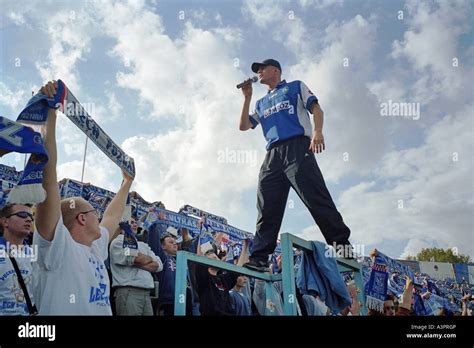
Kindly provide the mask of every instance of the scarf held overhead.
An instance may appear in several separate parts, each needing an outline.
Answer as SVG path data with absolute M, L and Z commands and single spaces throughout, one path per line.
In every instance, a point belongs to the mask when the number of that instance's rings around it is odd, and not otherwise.
M 20 204 L 29 203 L 35 204 L 44 201 L 46 197 L 45 192 L 42 186 L 43 174 L 43 170 L 48 160 L 48 155 L 43 142 L 41 135 L 29 127 L 0 116 L 0 149 L 5 153 L 14 152 L 31 154 L 18 182 L 8 194 L 7 202 Z
M 367 307 L 380 312 L 383 313 L 384 302 L 386 298 L 387 294 L 388 279 L 387 266 L 385 260 L 381 257 L 375 256 L 371 271 L 369 280 L 367 284 L 366 291 L 366 299 Z
M 62 81 L 58 80 L 58 86 L 55 98 L 50 98 L 40 92 L 31 98 L 24 110 L 20 114 L 17 120 L 18 122 L 34 124 L 42 124 L 46 123 L 49 108 L 59 109 L 100 148 L 106 155 L 129 175 L 134 178 L 135 172 L 134 160 L 125 153 L 102 129 L 91 117 L 76 98 Z

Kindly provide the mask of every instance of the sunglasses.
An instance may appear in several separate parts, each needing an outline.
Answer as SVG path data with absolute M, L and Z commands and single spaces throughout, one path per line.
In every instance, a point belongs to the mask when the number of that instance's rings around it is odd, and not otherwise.
M 393 306 L 385 306 L 384 309 L 387 310 L 393 310 L 396 308 Z
M 85 214 L 93 212 L 97 217 L 98 215 L 97 210 L 95 209 L 91 209 L 93 210 L 83 211 L 85 212 L 80 212 L 77 214 L 75 218 L 77 219 L 78 216 L 82 214 Z
M 13 213 L 7 216 L 7 218 L 11 217 L 12 216 L 17 216 L 21 218 L 25 219 L 29 217 L 33 222 L 34 219 L 33 214 L 30 213 L 25 211 L 18 211 L 20 212 Z

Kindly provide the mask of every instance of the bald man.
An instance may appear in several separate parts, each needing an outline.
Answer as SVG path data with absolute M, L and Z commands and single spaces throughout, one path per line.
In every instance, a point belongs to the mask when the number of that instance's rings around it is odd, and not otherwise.
M 56 167 L 57 163 L 57 154 L 55 130 L 56 126 L 56 110 L 50 108 L 46 126 L 45 145 L 49 155 L 49 160 L 44 169 L 43 186 L 47 194 L 47 199 L 36 207 L 36 231 L 33 238 L 33 244 L 38 247 L 38 259 L 36 273 L 39 285 L 35 294 L 40 315 L 112 315 L 109 298 L 110 292 L 109 280 L 104 261 L 108 256 L 108 244 L 119 232 L 118 225 L 123 214 L 127 198 L 133 179 L 123 172 L 123 181 L 120 189 L 108 206 L 100 223 L 97 211 L 86 201 L 80 197 L 69 198 L 61 201 L 58 187 Z M 41 91 L 51 98 L 57 93 L 57 83 L 53 81 L 42 87 Z

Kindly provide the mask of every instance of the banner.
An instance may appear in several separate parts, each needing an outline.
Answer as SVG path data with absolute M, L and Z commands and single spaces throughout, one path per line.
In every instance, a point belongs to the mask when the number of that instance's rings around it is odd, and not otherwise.
M 135 167 L 133 158 L 129 157 L 102 129 L 91 117 L 61 79 L 58 82 L 57 92 L 55 98 L 50 98 L 40 92 L 36 94 L 30 99 L 25 108 L 17 118 L 17 122 L 35 124 L 45 124 L 49 108 L 55 108 L 61 111 L 98 146 L 101 151 L 105 154 L 115 163 L 132 177 L 135 177 Z
M 147 229 L 154 223 L 163 223 L 174 227 L 178 229 L 184 227 L 196 234 L 200 234 L 200 229 L 198 226 L 199 219 L 180 213 L 173 212 L 165 209 L 155 208 L 155 211 L 149 214 L 144 224 Z M 231 240 L 238 240 L 253 239 L 253 234 L 239 229 L 229 225 L 220 223 L 207 217 L 206 222 L 212 232 L 223 232 L 229 235 Z M 165 216 L 164 220 L 159 219 L 159 212 L 163 212 Z
M 14 167 L 10 167 L 5 165 L 0 164 L 0 208 L 4 206 L 7 203 L 8 195 L 11 189 L 16 186 L 16 185 L 20 179 L 22 172 L 17 172 Z
M 9 188 L 13 187 L 20 179 L 22 172 L 17 171 L 14 167 L 7 166 L 2 164 L 0 164 L 0 178 L 4 184 L 5 186 L 8 182 L 9 184 Z
M 224 218 L 207 212 L 187 204 L 180 208 L 179 213 L 184 213 L 188 215 L 193 215 L 199 218 L 203 217 L 205 218 L 209 218 L 220 223 L 224 224 L 228 224 L 227 220 Z

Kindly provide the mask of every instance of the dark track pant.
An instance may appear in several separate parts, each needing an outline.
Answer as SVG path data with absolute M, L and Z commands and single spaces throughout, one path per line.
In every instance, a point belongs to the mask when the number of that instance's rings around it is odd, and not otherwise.
M 309 150 L 310 138 L 301 136 L 278 143 L 268 151 L 260 170 L 257 200 L 258 215 L 256 229 L 256 233 L 250 258 L 255 261 L 268 261 L 268 255 L 274 252 L 284 213 L 290 188 L 292 187 L 309 210 L 316 223 L 320 229 L 328 244 L 349 244 L 348 239 L 351 231 L 344 223 L 342 218 L 335 205 L 325 184 L 324 179 L 318 166 L 314 154 Z

